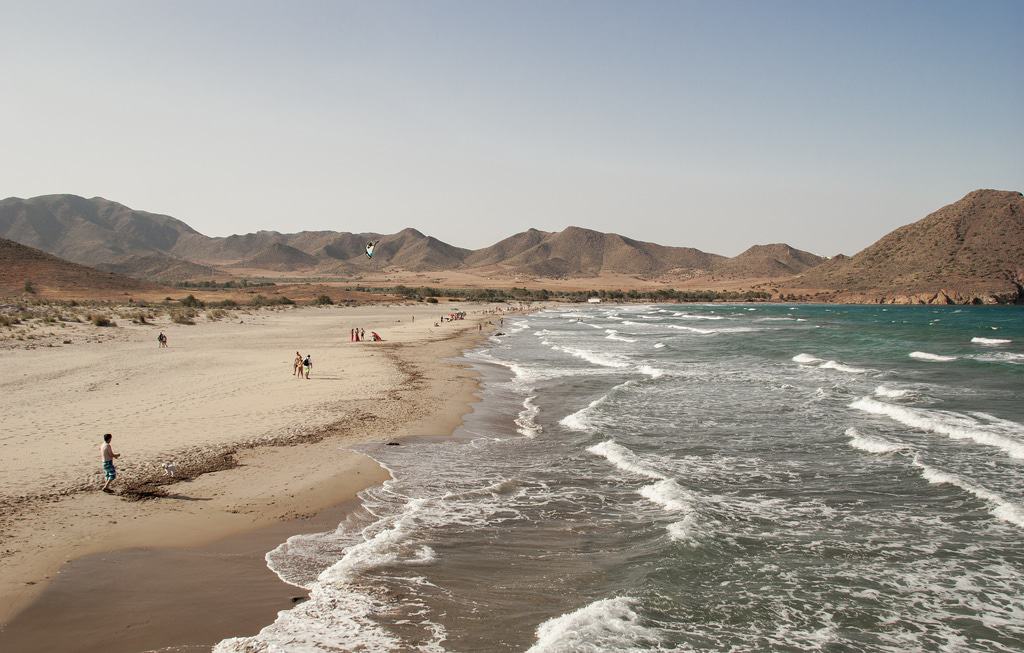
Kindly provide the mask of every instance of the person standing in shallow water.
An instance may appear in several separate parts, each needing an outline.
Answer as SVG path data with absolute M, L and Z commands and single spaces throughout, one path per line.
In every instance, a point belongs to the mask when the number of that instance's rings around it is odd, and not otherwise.
M 111 482 L 115 480 L 117 475 L 114 463 L 114 459 L 120 457 L 120 454 L 114 453 L 111 446 L 112 434 L 106 433 L 103 437 L 103 443 L 101 447 L 102 466 L 104 471 L 105 481 L 101 489 L 105 492 L 113 492 L 109 487 Z

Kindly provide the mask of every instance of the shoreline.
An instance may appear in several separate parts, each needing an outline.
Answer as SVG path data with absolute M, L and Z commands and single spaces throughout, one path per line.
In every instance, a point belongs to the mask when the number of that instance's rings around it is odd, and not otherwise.
M 354 500 L 358 491 L 388 479 L 387 472 L 366 456 L 347 450 L 347 446 L 426 435 L 449 437 L 472 407 L 478 391 L 477 374 L 455 359 L 490 334 L 474 327 L 494 316 L 478 313 L 480 306 L 468 307 L 471 315 L 442 333 L 432 332 L 426 341 L 404 340 L 374 344 L 392 368 L 395 383 L 386 384 L 378 400 L 397 405 L 401 410 L 382 416 L 361 414 L 356 422 L 329 424 L 310 441 L 276 442 L 235 450 L 231 465 L 162 487 L 173 492 L 167 496 L 143 501 L 110 501 L 111 497 L 82 492 L 44 502 L 34 500 L 38 513 L 15 516 L 0 550 L 3 600 L 0 604 L 0 643 L 29 632 L 48 629 L 62 596 L 78 594 L 82 600 L 93 591 L 74 578 L 87 578 L 90 564 L 110 557 L 167 556 L 169 551 L 191 551 L 229 541 L 250 542 L 271 531 L 279 543 L 292 534 L 309 531 L 325 515 L 339 516 L 337 508 Z M 28 548 L 19 538 L 54 512 L 92 514 L 102 502 L 116 509 L 95 520 L 81 519 L 60 536 L 64 543 L 47 542 L 46 533 L 36 533 L 43 549 L 30 554 L 8 548 L 14 541 Z M 265 568 L 261 554 L 259 562 L 284 596 L 303 592 L 284 583 Z M 250 634 L 236 629 L 223 632 L 223 636 Z M 65 643 L 75 641 L 75 633 L 62 633 Z M 282 474 L 281 470 L 302 469 L 301 475 Z M 265 483 L 268 474 L 276 477 L 273 483 Z

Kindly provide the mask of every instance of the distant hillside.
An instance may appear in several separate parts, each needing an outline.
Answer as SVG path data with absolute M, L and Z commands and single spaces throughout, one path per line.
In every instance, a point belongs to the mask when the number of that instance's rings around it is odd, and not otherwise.
M 275 243 L 268 246 L 252 257 L 235 264 L 239 267 L 281 271 L 288 271 L 311 268 L 318 262 L 316 257 L 282 243 Z
M 99 197 L 88 199 L 72 195 L 48 195 L 29 199 L 11 198 L 0 200 L 0 236 L 50 253 L 73 262 L 89 265 L 120 262 L 131 257 L 170 252 L 183 236 L 206 238 L 183 222 L 169 216 L 137 211 Z
M 730 278 L 776 278 L 792 276 L 824 262 L 826 258 L 794 248 L 786 244 L 753 245 L 738 256 L 720 261 L 714 267 L 714 274 L 719 277 Z
M 84 295 L 91 291 L 131 291 L 154 288 L 154 285 L 113 273 L 105 272 L 67 261 L 39 250 L 0 237 L 0 294 L 15 295 L 23 293 L 28 280 L 37 292 L 58 291 L 63 293 L 80 292 Z
M 173 217 L 134 210 L 102 198 L 87 199 L 72 195 L 49 195 L 30 199 L 10 198 L 0 201 L 0 236 L 82 264 L 149 280 L 170 281 L 223 277 L 233 270 L 299 273 L 313 277 L 456 271 L 481 278 L 582 279 L 596 277 L 631 277 L 639 281 L 737 286 L 747 281 L 772 279 L 772 285 L 824 298 L 858 301 L 1006 301 L 1020 296 L 1024 269 L 1024 200 L 1019 192 L 979 190 L 913 224 L 897 229 L 854 257 L 838 256 L 829 260 L 784 244 L 755 245 L 732 259 L 692 248 L 666 246 L 573 226 L 554 233 L 530 229 L 475 251 L 454 246 L 410 227 L 394 234 L 358 233 L 325 230 L 290 233 L 263 231 L 225 237 L 207 237 Z M 363 252 L 368 241 L 379 241 L 373 260 Z
M 472 252 L 465 258 L 464 263 L 471 267 L 495 265 L 519 255 L 536 246 L 553 234 L 530 228 L 524 232 L 519 233 L 504 239 L 493 245 Z
M 898 228 L 851 258 L 834 259 L 804 273 L 792 285 L 796 287 L 828 289 L 842 293 L 847 299 L 861 301 L 956 301 L 1006 301 L 1021 296 L 1021 286 L 1024 282 L 1024 195 L 1014 191 L 978 190 L 914 223 Z
M 535 245 L 496 264 L 513 271 L 543 276 L 597 276 L 603 273 L 645 275 L 669 272 L 681 269 L 707 271 L 723 257 L 691 248 L 669 247 L 631 239 L 622 236 L 571 226 L 560 232 L 547 234 Z
M 212 267 L 195 263 L 161 253 L 155 253 L 146 255 L 132 256 L 113 263 L 100 263 L 95 266 L 97 269 L 120 274 L 134 278 L 168 283 L 186 280 L 207 280 L 226 276 L 225 272 Z

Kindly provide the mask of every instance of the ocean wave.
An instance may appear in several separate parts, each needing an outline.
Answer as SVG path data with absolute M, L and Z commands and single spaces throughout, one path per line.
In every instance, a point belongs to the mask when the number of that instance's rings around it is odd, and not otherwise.
M 610 439 L 587 448 L 587 452 L 604 457 L 615 466 L 624 471 L 658 480 L 663 480 L 668 478 L 659 472 L 643 464 L 643 462 L 634 452 Z
M 525 398 L 523 402 L 523 409 L 514 421 L 517 426 L 517 431 L 521 434 L 527 437 L 534 437 L 543 431 L 543 427 L 536 422 L 536 418 L 540 411 L 539 407 L 532 402 L 536 397 L 534 394 Z
M 883 385 L 879 385 L 874 389 L 874 393 L 876 396 L 888 398 L 899 398 L 907 396 L 910 391 L 903 389 L 894 389 Z
M 694 512 L 694 503 L 692 495 L 684 489 L 673 479 L 663 479 L 652 484 L 641 487 L 639 491 L 640 495 L 670 512 Z
M 817 367 L 823 369 L 830 369 L 847 373 L 855 374 L 864 373 L 871 371 L 865 368 L 862 368 L 846 365 L 833 360 L 828 360 Z
M 426 564 L 432 559 L 433 551 L 427 547 L 415 547 L 403 561 L 404 545 L 415 527 L 416 517 L 426 506 L 427 499 L 412 499 L 406 503 L 397 515 L 374 522 L 363 531 L 363 540 L 346 548 L 341 558 L 321 572 L 309 588 L 310 595 L 308 600 L 289 610 L 279 612 L 275 621 L 264 628 L 256 636 L 225 639 L 214 647 L 214 653 L 247 653 L 251 651 L 297 650 L 397 650 L 403 643 L 373 620 L 373 616 L 390 609 L 385 602 L 360 590 L 353 582 L 361 572 L 387 565 L 402 562 L 414 565 Z
M 618 331 L 614 329 L 605 329 L 606 334 L 606 339 L 620 341 L 630 343 L 634 343 L 638 341 L 635 339 L 627 338 L 620 336 Z
M 659 645 L 659 638 L 655 630 L 643 624 L 640 617 L 633 609 L 639 601 L 634 598 L 625 596 L 598 600 L 571 612 L 546 620 L 537 627 L 535 642 L 526 653 L 567 653 L 571 651 L 587 652 L 610 651 L 637 651 L 657 649 Z
M 985 488 L 968 481 L 957 475 L 934 468 L 922 462 L 919 456 L 915 456 L 912 463 L 922 470 L 921 474 L 929 483 L 954 485 L 987 502 L 993 506 L 990 511 L 996 518 L 1024 529 L 1024 508 L 1005 499 L 999 495 Z
M 823 359 L 818 358 L 812 355 L 804 353 L 800 353 L 792 357 L 792 361 L 803 364 L 807 364 L 814 363 L 823 362 Z
M 665 325 L 669 328 L 707 335 L 723 333 L 735 333 L 754 332 L 764 330 L 752 327 L 733 327 L 711 328 L 706 329 L 695 327 L 691 327 L 683 325 L 671 325 Z
M 986 362 L 1017 364 L 1024 364 L 1024 353 L 1010 352 L 1003 351 L 990 353 L 973 355 L 971 358 L 975 360 Z
M 897 452 L 907 447 L 887 441 L 881 438 L 862 435 L 853 427 L 846 429 L 845 433 L 850 439 L 850 446 L 870 453 L 883 454 Z
M 998 339 L 979 337 L 972 337 L 970 342 L 972 343 L 988 345 L 996 345 L 1009 344 L 1013 341 L 1009 339 Z
M 979 444 L 996 447 L 1014 458 L 1024 459 L 1024 441 L 1017 438 L 1024 438 L 1024 426 L 1007 420 L 985 420 L 950 411 L 942 411 L 894 405 L 878 401 L 869 397 L 863 397 L 850 404 L 851 408 L 873 414 L 886 416 L 900 423 L 920 430 L 944 435 L 957 440 L 970 440 Z
M 908 354 L 909 357 L 921 360 L 924 360 L 936 362 L 947 362 L 957 360 L 956 356 L 939 355 L 926 352 L 915 351 Z
M 661 348 L 665 347 L 665 344 L 661 342 L 658 342 L 653 345 L 654 348 Z
M 602 354 L 587 350 L 559 345 L 549 344 L 552 349 L 563 352 L 591 363 L 599 366 L 613 368 L 621 368 L 626 367 L 630 364 L 619 356 Z
M 703 320 L 722 320 L 727 318 L 720 316 L 712 316 L 695 314 L 676 312 L 674 312 L 673 315 L 680 318 L 684 319 Z
M 645 364 L 640 366 L 637 370 L 641 373 L 656 379 L 662 377 L 666 372 L 663 370 Z

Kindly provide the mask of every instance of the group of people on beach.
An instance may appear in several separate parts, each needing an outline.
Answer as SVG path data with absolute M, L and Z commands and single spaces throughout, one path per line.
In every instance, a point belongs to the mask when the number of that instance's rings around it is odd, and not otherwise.
M 366 340 L 366 334 L 364 329 L 358 328 L 350 329 L 350 342 L 361 342 Z M 383 339 L 376 331 L 371 331 L 370 340 L 377 342 L 383 341 Z
M 302 378 L 309 379 L 312 366 L 311 356 L 309 353 L 304 357 L 296 350 L 294 362 L 293 363 L 293 375 L 297 378 Z

